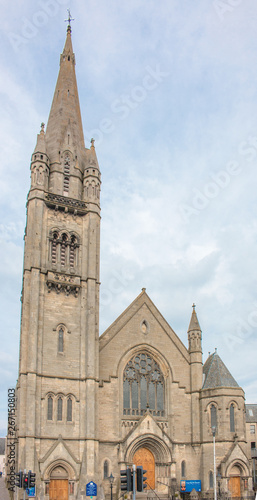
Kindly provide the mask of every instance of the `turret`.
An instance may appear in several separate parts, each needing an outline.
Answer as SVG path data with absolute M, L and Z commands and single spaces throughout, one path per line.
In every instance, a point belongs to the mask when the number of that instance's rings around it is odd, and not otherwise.
M 94 139 L 91 139 L 91 148 L 87 152 L 87 161 L 86 166 L 84 171 L 83 182 L 83 200 L 90 204 L 90 209 L 98 212 L 100 208 L 100 196 L 101 176 L 100 172 L 97 158 L 94 145 Z
M 48 191 L 49 167 L 49 159 L 46 151 L 46 147 L 44 127 L 44 123 L 41 123 L 41 129 L 40 134 L 37 135 L 37 143 L 31 158 L 31 190 L 38 189 L 36 190 Z
M 202 385 L 203 372 L 202 365 L 202 361 L 201 330 L 195 309 L 195 304 L 193 304 L 193 309 L 188 331 L 189 352 L 190 358 L 190 369 L 191 391 L 191 401 L 192 423 L 192 443 L 199 444 L 200 440 L 200 406 L 199 402 L 200 392 Z

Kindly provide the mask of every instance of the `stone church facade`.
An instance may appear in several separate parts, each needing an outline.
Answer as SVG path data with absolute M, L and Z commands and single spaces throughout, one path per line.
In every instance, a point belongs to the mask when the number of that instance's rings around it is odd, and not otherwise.
M 25 240 L 19 373 L 17 388 L 17 434 L 18 442 L 17 469 L 36 471 L 37 498 L 47 500 L 86 499 L 86 483 L 93 481 L 98 485 L 98 498 L 110 497 L 109 475 L 114 475 L 114 499 L 121 495 L 119 481 L 120 469 L 132 464 L 143 465 L 147 472 L 149 486 L 160 496 L 169 497 L 180 490 L 180 480 L 201 480 L 203 494 L 212 497 L 214 488 L 213 431 L 214 426 L 218 493 L 236 497 L 249 495 L 252 489 L 250 458 L 247 453 L 244 394 L 215 351 L 203 365 L 200 327 L 194 305 L 188 330 L 188 347 L 184 345 L 160 313 L 144 289 L 134 301 L 112 325 L 99 337 L 100 196 L 101 176 L 93 140 L 90 148 L 85 148 L 75 72 L 75 58 L 72 47 L 70 26 L 68 26 L 66 42 L 60 60 L 60 69 L 46 131 L 42 125 L 31 161 L 31 187 L 28 195 Z

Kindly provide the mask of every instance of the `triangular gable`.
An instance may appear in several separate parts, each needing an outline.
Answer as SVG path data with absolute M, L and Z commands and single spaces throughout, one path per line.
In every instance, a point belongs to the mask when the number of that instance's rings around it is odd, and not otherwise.
M 222 469 L 226 471 L 225 474 L 227 474 L 227 470 L 230 464 L 235 463 L 233 462 L 238 462 L 246 467 L 248 472 L 248 458 L 241 447 L 236 440 L 232 445 L 228 452 L 220 463 Z
M 77 473 L 80 466 L 80 462 L 76 458 L 63 439 L 62 436 L 59 436 L 58 440 L 55 442 L 42 459 L 39 459 L 39 463 L 43 466 L 44 470 L 52 463 L 59 460 L 60 458 L 64 461 L 71 465 Z
M 160 325 L 167 335 L 175 345 L 185 359 L 189 362 L 189 354 L 187 349 L 183 343 L 174 331 L 167 322 L 158 309 L 152 301 L 144 289 L 138 296 L 124 311 L 110 326 L 100 337 L 99 342 L 99 348 L 100 352 L 119 332 L 133 317 L 144 305 L 147 307 L 155 319 Z
M 144 435 L 150 436 L 152 435 L 154 439 L 158 438 L 162 441 L 169 447 L 173 446 L 169 437 L 152 416 L 148 411 L 139 421 L 127 435 L 123 440 L 123 442 L 126 446 L 127 449 L 132 442 L 138 438 L 142 439 Z

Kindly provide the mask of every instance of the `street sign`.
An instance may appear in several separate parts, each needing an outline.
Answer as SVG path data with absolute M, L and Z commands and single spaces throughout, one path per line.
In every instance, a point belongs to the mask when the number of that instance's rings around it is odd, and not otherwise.
M 95 482 L 91 481 L 86 485 L 86 496 L 90 496 L 91 497 L 93 496 L 97 496 L 97 486 Z
M 35 485 L 34 487 L 28 488 L 26 490 L 27 495 L 29 498 L 33 498 L 34 496 L 34 499 L 36 494 L 35 489 Z
M 201 490 L 201 480 L 181 480 L 180 483 L 180 491 L 183 493 L 190 492 L 194 489 L 198 492 L 202 491 Z

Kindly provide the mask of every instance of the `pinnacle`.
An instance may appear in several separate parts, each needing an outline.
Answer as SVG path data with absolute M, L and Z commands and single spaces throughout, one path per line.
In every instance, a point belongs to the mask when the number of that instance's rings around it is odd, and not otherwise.
M 192 331 L 200 331 L 201 333 L 201 330 L 197 316 L 195 309 L 195 304 L 192 305 L 193 309 L 191 318 L 188 330 L 188 333 Z
M 44 128 L 45 124 L 43 123 L 41 123 L 41 128 L 40 132 L 37 136 L 37 142 L 34 151 L 34 153 L 41 153 L 46 154 L 46 148 L 45 135 Z

